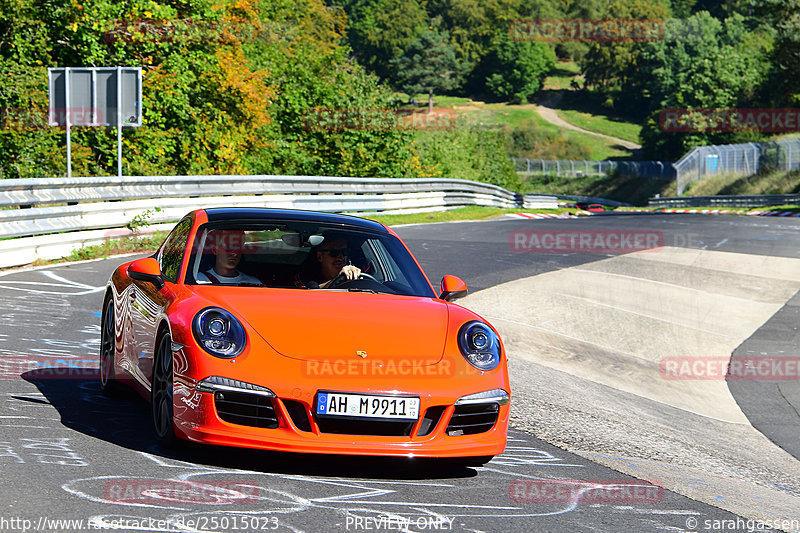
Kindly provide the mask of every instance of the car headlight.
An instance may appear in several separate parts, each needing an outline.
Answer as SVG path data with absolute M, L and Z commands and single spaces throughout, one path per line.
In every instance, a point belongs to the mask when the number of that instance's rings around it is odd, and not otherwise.
M 220 308 L 205 308 L 197 314 L 193 321 L 193 333 L 196 340 L 201 347 L 211 355 L 222 358 L 233 358 L 242 353 L 246 344 L 247 337 L 244 329 L 240 322 L 230 313 Z
M 471 321 L 463 325 L 460 329 L 458 335 L 458 342 L 459 348 L 462 354 L 469 363 L 481 370 L 491 370 L 498 366 L 500 362 L 500 340 L 493 330 L 485 323 L 478 321 Z

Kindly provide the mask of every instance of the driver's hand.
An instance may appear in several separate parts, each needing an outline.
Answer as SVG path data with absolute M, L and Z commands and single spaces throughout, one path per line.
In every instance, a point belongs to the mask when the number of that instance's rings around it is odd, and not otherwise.
M 361 269 L 355 266 L 351 265 L 346 265 L 342 267 L 338 275 L 344 275 L 347 280 L 353 280 L 357 279 L 361 273 Z

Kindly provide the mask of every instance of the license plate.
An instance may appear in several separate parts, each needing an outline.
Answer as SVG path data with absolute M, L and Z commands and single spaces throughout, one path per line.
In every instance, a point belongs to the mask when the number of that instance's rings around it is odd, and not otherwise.
M 391 419 L 405 419 L 409 420 L 418 418 L 420 401 L 419 397 L 406 397 L 352 394 L 332 392 L 319 392 L 316 411 L 318 415 L 331 416 Z

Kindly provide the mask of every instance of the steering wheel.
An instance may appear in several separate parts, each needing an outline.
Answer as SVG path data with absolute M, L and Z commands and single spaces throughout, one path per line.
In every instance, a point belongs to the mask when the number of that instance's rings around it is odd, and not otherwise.
M 348 281 L 356 281 L 354 280 L 348 280 L 345 273 L 340 273 L 330 284 L 328 287 L 333 288 L 338 286 Z M 382 283 L 373 276 L 362 271 L 356 279 L 366 278 L 376 282 L 377 283 Z

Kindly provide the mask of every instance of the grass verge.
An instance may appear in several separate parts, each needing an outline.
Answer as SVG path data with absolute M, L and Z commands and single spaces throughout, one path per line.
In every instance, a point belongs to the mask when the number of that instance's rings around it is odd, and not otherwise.
M 640 143 L 639 138 L 642 127 L 638 122 L 640 120 L 611 110 L 603 104 L 603 97 L 597 93 L 586 89 L 563 91 L 561 100 L 558 105 L 558 113 L 564 120 L 584 129 L 598 133 L 615 137 L 636 143 Z
M 558 115 L 566 121 L 574 125 L 586 130 L 614 137 L 635 143 L 639 143 L 639 137 L 642 127 L 641 125 L 625 122 L 619 120 L 608 116 L 598 115 L 570 109 L 560 110 L 557 110 Z
M 532 193 L 574 195 L 595 197 L 602 198 L 639 205 L 646 205 L 649 199 L 657 194 L 665 197 L 674 193 L 675 184 L 670 181 L 629 176 L 607 176 L 591 177 L 587 176 L 575 177 L 562 177 L 520 174 L 526 185 L 526 192 Z
M 382 223 L 388 226 L 407 224 L 461 221 L 474 221 L 485 220 L 511 213 L 574 213 L 578 211 L 573 208 L 541 209 L 496 208 L 492 207 L 471 206 L 468 207 L 436 212 L 409 214 L 385 215 L 370 215 L 365 217 Z
M 103 259 L 115 255 L 134 253 L 146 253 L 155 251 L 168 234 L 168 232 L 156 232 L 151 234 L 125 237 L 106 240 L 103 244 L 84 246 L 75 249 L 67 256 L 59 259 L 45 260 L 40 259 L 34 262 L 31 266 L 40 266 L 59 263 L 99 259 Z
M 781 194 L 791 194 L 800 192 L 800 171 L 791 172 L 772 172 L 759 174 L 751 176 L 729 175 L 713 176 L 691 184 L 686 191 L 686 196 L 740 195 Z

